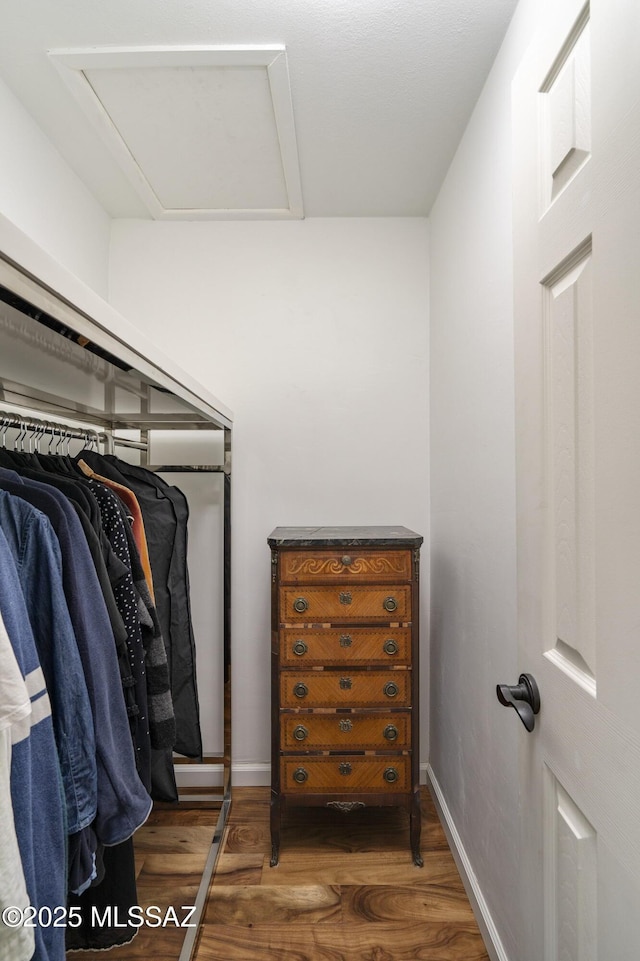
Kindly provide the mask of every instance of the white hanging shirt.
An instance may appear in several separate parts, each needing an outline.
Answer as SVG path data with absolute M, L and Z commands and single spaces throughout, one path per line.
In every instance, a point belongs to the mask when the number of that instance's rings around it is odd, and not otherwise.
M 12 744 L 29 736 L 31 725 L 31 703 L 29 693 L 17 662 L 3 622 L 0 615 L 0 961 L 29 961 L 35 951 L 34 928 L 8 927 L 1 919 L 4 908 L 14 907 L 24 911 L 29 904 L 20 854 L 16 837 L 10 787 L 11 758 Z

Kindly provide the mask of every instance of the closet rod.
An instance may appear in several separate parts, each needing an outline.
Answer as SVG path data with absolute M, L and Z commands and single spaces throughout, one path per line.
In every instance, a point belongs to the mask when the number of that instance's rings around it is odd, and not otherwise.
M 0 410 L 0 431 L 5 432 L 11 428 L 16 428 L 36 434 L 38 438 L 47 435 L 58 436 L 65 440 L 78 439 L 88 441 L 93 437 L 97 443 L 106 443 L 110 452 L 114 445 L 141 450 L 147 450 L 148 444 L 143 441 L 136 441 L 126 438 L 119 438 L 94 428 L 86 428 L 70 427 L 60 422 L 46 421 L 14 412 Z

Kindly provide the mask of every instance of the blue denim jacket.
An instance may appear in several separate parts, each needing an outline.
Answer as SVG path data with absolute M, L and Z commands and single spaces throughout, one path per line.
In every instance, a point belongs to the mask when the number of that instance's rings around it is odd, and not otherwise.
M 60 548 L 50 523 L 43 514 L 19 498 L 0 489 L 0 528 L 5 536 L 16 567 L 52 707 L 52 713 L 56 743 L 64 787 L 68 832 L 73 833 L 90 824 L 95 818 L 97 806 L 97 781 L 95 733 L 86 682 L 62 584 Z
M 0 528 L 0 613 L 31 697 L 32 707 L 30 734 L 13 745 L 11 760 L 11 790 L 14 821 L 29 899 L 35 909 L 48 908 L 54 913 L 56 907 L 66 904 L 65 847 L 65 825 L 61 781 L 50 709 L 31 628 L 13 557 L 3 533 Z M 34 961 L 65 961 L 65 930 L 52 925 L 36 925 Z

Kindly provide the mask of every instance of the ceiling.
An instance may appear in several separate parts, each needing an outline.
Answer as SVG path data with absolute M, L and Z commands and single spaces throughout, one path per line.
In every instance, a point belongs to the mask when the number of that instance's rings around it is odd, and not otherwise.
M 0 75 L 111 216 L 168 219 L 223 219 L 316 216 L 420 216 L 428 213 L 508 25 L 517 0 L 2 0 Z

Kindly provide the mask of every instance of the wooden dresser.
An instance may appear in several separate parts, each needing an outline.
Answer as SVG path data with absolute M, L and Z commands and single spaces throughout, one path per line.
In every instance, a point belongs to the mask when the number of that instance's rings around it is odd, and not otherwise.
M 421 867 L 420 842 L 418 689 L 419 551 L 424 538 L 404 527 L 276 528 L 270 535 L 272 587 L 272 779 L 271 812 L 272 866 L 278 863 L 281 818 L 288 805 L 322 805 L 344 813 L 369 805 L 406 807 L 410 817 L 410 844 L 414 862 Z

